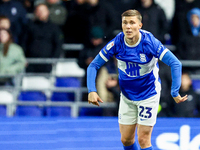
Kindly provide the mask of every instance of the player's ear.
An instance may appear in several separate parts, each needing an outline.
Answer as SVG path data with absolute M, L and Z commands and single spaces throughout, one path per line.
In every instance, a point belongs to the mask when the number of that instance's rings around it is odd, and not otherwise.
M 143 25 L 140 21 L 139 28 L 141 29 Z

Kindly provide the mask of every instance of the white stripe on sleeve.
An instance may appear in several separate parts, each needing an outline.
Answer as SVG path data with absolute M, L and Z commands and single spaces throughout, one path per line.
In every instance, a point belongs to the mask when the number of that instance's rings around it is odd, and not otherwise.
M 167 53 L 166 52 L 170 51 L 166 48 L 161 54 L 159 58 L 159 60 L 162 60 L 163 56 Z
M 99 54 L 102 58 L 103 59 L 107 62 L 108 60 L 103 54 L 100 50 Z

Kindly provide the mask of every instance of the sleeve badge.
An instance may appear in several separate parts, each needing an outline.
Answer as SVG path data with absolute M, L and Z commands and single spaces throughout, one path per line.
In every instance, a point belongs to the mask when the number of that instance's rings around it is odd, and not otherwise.
M 110 50 L 114 45 L 114 41 L 111 42 L 106 46 L 106 50 Z

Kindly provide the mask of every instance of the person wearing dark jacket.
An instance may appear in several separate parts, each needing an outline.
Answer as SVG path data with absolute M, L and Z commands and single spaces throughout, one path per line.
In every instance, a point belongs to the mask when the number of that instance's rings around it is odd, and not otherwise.
M 90 25 L 91 28 L 95 26 L 99 26 L 103 29 L 104 33 L 104 37 L 106 41 L 108 41 L 115 37 L 114 33 L 114 30 L 117 29 L 117 21 L 116 14 L 115 16 L 116 11 L 113 6 L 109 3 L 104 1 L 105 0 L 86 0 L 86 1 L 88 4 L 88 9 L 87 7 L 89 21 Z
M 75 0 L 71 1 L 71 5 L 70 5 L 68 18 L 64 27 L 65 39 L 66 43 L 81 43 L 85 45 L 86 46 L 90 45 L 90 37 L 87 35 L 90 35 L 90 31 L 93 27 L 98 26 L 102 28 L 104 33 L 103 37 L 105 41 L 108 41 L 112 39 L 115 35 L 113 34 L 115 29 L 117 29 L 117 19 L 115 13 L 116 12 L 113 6 L 109 3 L 104 0 Z
M 62 49 L 61 47 L 63 42 L 62 38 L 62 34 L 59 28 L 59 27 L 52 23 L 48 20 L 49 12 L 48 7 L 44 4 L 38 4 L 40 5 L 36 6 L 35 12 L 36 20 L 30 23 L 27 29 L 26 37 L 24 47 L 25 45 L 25 54 L 27 58 L 59 58 L 61 54 Z M 53 66 L 49 65 L 29 65 L 26 71 L 29 72 L 50 72 Z
M 155 0 L 139 0 L 134 4 L 133 8 L 138 10 L 142 15 L 143 19 L 143 25 L 142 29 L 144 29 L 154 34 L 154 36 L 158 39 L 164 44 L 165 44 L 165 39 L 164 37 L 166 33 L 168 33 L 169 28 L 169 24 L 166 17 L 164 10 L 157 4 L 153 1 Z
M 198 8 L 192 8 L 187 14 L 187 22 L 188 26 L 189 27 L 185 28 L 186 35 L 181 37 L 180 40 L 177 45 L 177 50 L 174 52 L 176 56 L 183 60 L 199 60 L 200 50 L 199 52 L 200 46 L 200 9 Z M 194 67 L 192 68 L 186 68 L 188 69 L 194 73 L 198 73 L 200 69 L 200 67 Z
M 188 96 L 188 100 L 183 103 L 182 103 L 177 107 L 178 106 L 174 104 L 174 117 L 200 117 L 200 98 L 199 94 L 197 94 L 194 90 L 192 86 L 192 81 L 190 77 L 188 72 L 187 71 L 183 71 L 182 78 L 181 86 L 180 90 L 180 94 L 183 95 L 187 93 Z
M 200 8 L 200 1 L 198 0 L 175 0 L 175 11 L 174 15 L 172 19 L 170 31 L 171 39 L 171 41 L 173 45 L 177 45 L 181 38 L 187 36 L 187 34 L 188 34 L 186 30 L 188 27 L 187 18 L 187 14 L 191 9 L 196 8 L 194 7 Z
M 87 5 L 85 1 L 86 0 L 75 0 L 73 1 L 69 1 L 67 2 L 69 6 L 68 7 L 68 17 L 65 24 L 64 25 L 63 30 L 65 38 L 65 42 L 68 43 L 81 43 L 85 45 L 89 44 L 90 42 L 90 36 L 89 38 L 90 29 L 88 16 L 86 12 L 86 9 Z
M 90 44 L 85 47 L 80 53 L 79 55 L 78 62 L 79 66 L 85 70 L 87 73 L 87 68 L 91 62 L 92 62 L 95 57 L 99 52 L 99 49 L 103 48 L 106 44 L 106 42 L 105 42 L 103 37 L 104 35 L 103 29 L 101 27 L 97 26 L 96 26 L 92 28 L 90 32 Z M 85 74 L 84 83 L 83 81 L 83 86 L 86 86 L 86 76 Z
M 62 29 L 63 26 L 66 21 L 68 13 L 66 7 L 64 7 L 60 1 L 61 0 L 46 0 L 46 3 L 49 9 L 50 13 L 49 18 L 51 21 L 52 22 L 59 26 Z

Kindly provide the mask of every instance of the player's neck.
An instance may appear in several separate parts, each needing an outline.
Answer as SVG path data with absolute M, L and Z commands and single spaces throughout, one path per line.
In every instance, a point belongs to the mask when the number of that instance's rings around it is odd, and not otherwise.
M 135 36 L 134 37 L 129 39 L 130 38 L 125 38 L 127 44 L 130 45 L 134 45 L 138 42 L 139 38 L 139 34 Z

